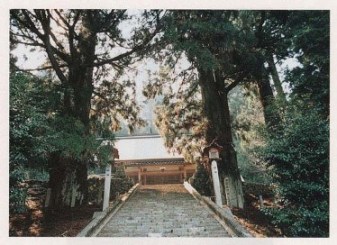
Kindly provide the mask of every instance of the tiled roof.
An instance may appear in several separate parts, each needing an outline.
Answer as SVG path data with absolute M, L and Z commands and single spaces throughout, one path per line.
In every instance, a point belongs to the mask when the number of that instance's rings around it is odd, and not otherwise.
M 129 166 L 148 165 L 173 165 L 171 164 L 178 165 L 183 165 L 184 163 L 186 164 L 183 158 L 158 158 L 156 159 L 143 159 L 125 160 L 116 160 L 115 162 L 118 164 L 124 164 L 125 166 Z

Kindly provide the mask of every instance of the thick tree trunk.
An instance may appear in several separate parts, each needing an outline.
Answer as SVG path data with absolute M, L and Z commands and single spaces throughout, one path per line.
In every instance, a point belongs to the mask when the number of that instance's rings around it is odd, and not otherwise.
M 51 169 L 50 174 L 49 188 L 51 188 L 51 195 L 49 203 L 49 206 L 55 209 L 66 207 L 73 207 L 86 204 L 87 200 L 87 165 L 75 160 L 70 158 L 60 157 L 59 154 L 54 154 L 50 159 L 50 165 Z
M 214 74 L 210 71 L 205 71 L 199 68 L 200 81 L 203 103 L 203 112 L 208 121 L 208 126 L 206 132 L 206 137 L 207 145 L 215 141 L 218 144 L 223 147 L 223 151 L 219 154 L 221 159 L 218 162 L 218 168 L 221 185 L 221 191 L 223 195 L 223 200 L 231 207 L 236 207 L 243 208 L 244 204 L 244 200 L 242 188 L 242 184 L 237 162 L 236 153 L 233 146 L 228 99 L 227 93 L 224 92 L 224 81 L 216 81 Z
M 65 113 L 80 120 L 84 124 L 85 128 L 83 136 L 89 135 L 89 123 L 90 117 L 91 99 L 93 91 L 93 63 L 95 59 L 96 34 L 93 30 L 94 26 L 94 21 L 93 13 L 87 10 L 87 14 L 83 18 L 83 27 L 80 33 L 79 48 L 78 53 L 72 55 L 73 63 L 70 68 L 68 81 L 72 91 L 67 90 L 64 99 Z M 88 161 L 84 159 L 82 161 L 75 159 L 62 157 L 56 154 L 50 158 L 50 178 L 49 185 L 52 190 L 51 199 L 51 205 L 55 208 L 75 206 L 86 204 L 87 200 L 87 167 Z

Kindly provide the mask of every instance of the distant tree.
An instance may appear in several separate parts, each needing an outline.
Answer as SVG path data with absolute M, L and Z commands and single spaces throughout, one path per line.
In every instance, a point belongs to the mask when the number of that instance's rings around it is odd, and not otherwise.
M 291 44 L 292 55 L 298 60 L 301 65 L 293 70 L 289 71 L 286 77 L 286 80 L 290 85 L 293 92 L 293 96 L 297 96 L 301 100 L 306 101 L 308 108 L 316 107 L 324 118 L 329 117 L 330 99 L 329 92 L 330 80 L 329 74 L 330 70 L 330 15 L 329 11 L 292 11 L 287 24 L 292 31 Z
M 259 48 L 265 64 L 267 75 L 270 75 L 272 79 L 278 99 L 285 101 L 285 94 L 283 90 L 281 81 L 277 70 L 275 61 L 278 62 L 290 56 L 290 49 L 291 43 L 289 39 L 291 34 L 290 34 L 288 26 L 286 25 L 290 12 L 288 11 L 282 11 L 272 10 L 270 11 L 257 11 L 253 13 L 255 21 L 256 29 L 255 34 L 258 40 L 257 44 L 257 48 Z
M 239 85 L 229 93 L 229 105 L 231 114 L 233 137 L 238 157 L 238 164 L 242 177 L 248 182 L 270 183 L 270 177 L 268 168 L 264 159 L 260 154 L 257 154 L 257 150 L 266 144 L 265 140 L 261 132 L 265 129 L 265 125 L 263 109 L 261 102 L 259 99 L 259 90 L 257 84 L 253 83 L 248 84 Z

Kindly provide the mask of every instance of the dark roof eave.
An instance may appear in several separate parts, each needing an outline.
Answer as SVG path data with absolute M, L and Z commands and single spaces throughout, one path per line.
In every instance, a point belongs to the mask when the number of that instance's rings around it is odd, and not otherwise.
M 118 164 L 122 164 L 126 166 L 131 166 L 150 165 L 170 165 L 170 164 L 174 165 L 191 164 L 189 163 L 184 161 L 184 158 L 162 158 L 160 159 L 141 159 L 123 160 L 116 160 L 115 163 Z

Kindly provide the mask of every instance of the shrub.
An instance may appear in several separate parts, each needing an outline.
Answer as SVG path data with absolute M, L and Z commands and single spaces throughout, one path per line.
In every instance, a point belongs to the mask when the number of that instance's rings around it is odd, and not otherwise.
M 27 210 L 26 204 L 27 190 L 26 188 L 21 188 L 18 187 L 14 188 L 10 188 L 9 193 L 9 211 L 11 214 L 18 213 L 25 213 Z
M 110 194 L 110 198 L 117 198 L 115 197 L 119 194 L 122 194 L 128 191 L 133 185 L 133 181 L 128 177 L 126 175 L 123 167 L 118 167 L 117 166 L 116 171 L 113 175 L 111 182 Z
M 133 181 L 129 178 L 126 175 L 124 171 L 123 167 L 116 167 L 118 168 L 114 168 L 115 172 L 112 173 L 110 189 L 110 200 L 115 200 L 119 194 L 122 194 L 128 191 L 133 185 Z M 104 191 L 104 178 L 102 177 L 97 176 L 93 176 L 88 179 L 88 192 L 89 202 L 97 203 L 97 198 L 100 190 Z M 103 194 L 102 197 L 103 199 Z
M 193 187 L 202 195 L 207 196 L 211 196 L 212 194 L 212 192 L 210 188 L 210 180 L 205 168 L 200 164 L 198 164 L 196 170 L 195 174 L 190 178 L 190 182 Z
M 314 110 L 305 112 L 305 114 L 293 111 L 286 116 L 282 130 L 269 136 L 268 142 L 265 153 L 273 168 L 274 179 L 279 187 L 278 193 L 282 200 L 278 209 L 265 210 L 267 214 L 271 215 L 274 223 L 278 225 L 283 231 L 286 236 L 317 237 L 325 237 L 329 235 L 329 126 L 328 121 L 323 120 Z

